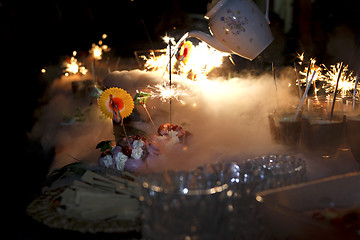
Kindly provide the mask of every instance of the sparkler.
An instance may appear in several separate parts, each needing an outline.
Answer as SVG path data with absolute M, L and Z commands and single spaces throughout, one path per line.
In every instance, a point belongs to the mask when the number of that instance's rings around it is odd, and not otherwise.
M 303 72 L 299 71 L 300 75 L 307 76 L 315 70 L 317 71 L 314 81 L 314 93 L 317 97 L 317 93 L 321 89 L 316 87 L 316 82 L 323 82 L 323 89 L 325 90 L 325 94 L 329 95 L 335 91 L 336 85 L 338 85 L 337 91 L 339 91 L 341 97 L 346 97 L 353 88 L 354 80 L 355 82 L 355 77 L 353 76 L 353 72 L 348 70 L 348 65 L 344 65 L 342 70 L 340 79 L 338 84 L 337 82 L 338 74 L 340 67 L 341 63 L 339 63 L 332 65 L 328 69 L 324 64 L 320 64 L 320 66 L 315 65 L 316 59 L 310 58 L 309 64 L 307 68 L 305 68 Z M 304 53 L 298 55 L 299 61 L 299 65 L 302 65 L 304 58 Z M 300 85 L 301 82 L 306 83 L 306 77 L 297 81 Z
M 111 50 L 107 45 L 103 45 L 103 40 L 107 38 L 107 35 L 105 34 L 102 35 L 102 40 L 99 40 L 98 45 L 94 43 L 93 42 L 92 47 L 89 51 L 90 55 L 91 53 L 93 57 L 92 68 L 93 78 L 95 82 L 96 80 L 96 70 L 95 66 L 96 64 L 96 60 L 101 60 L 103 52 L 107 52 Z
M 346 97 L 346 96 L 353 88 L 353 81 L 354 83 L 355 79 L 353 76 L 353 72 L 348 70 L 348 65 L 344 65 L 342 63 L 338 63 L 335 65 L 331 65 L 329 70 L 324 65 L 326 72 L 324 77 L 328 79 L 327 80 L 326 92 L 329 93 L 336 91 L 339 91 L 341 97 Z M 337 81 L 339 71 L 341 75 L 338 83 Z M 343 67 L 342 71 L 340 72 L 341 65 L 343 65 Z
M 158 98 L 163 102 L 171 101 L 169 100 L 171 99 L 175 100 L 183 104 L 185 104 L 185 102 L 180 98 L 187 95 L 186 91 L 181 89 L 181 85 L 180 84 L 174 85 L 173 83 L 171 89 L 170 86 L 164 81 L 162 84 L 160 83 L 153 86 L 148 85 L 147 88 L 150 89 L 151 94 L 151 98 Z
M 88 71 L 82 63 L 78 61 L 75 57 L 76 57 L 77 53 L 76 51 L 73 51 L 73 55 L 70 59 L 70 61 L 69 63 L 65 63 L 66 67 L 67 68 L 63 71 L 65 72 L 64 74 L 65 76 L 69 76 L 71 74 L 75 74 L 79 73 L 83 75 L 85 75 Z
M 299 96 L 301 100 L 301 89 L 299 75 L 296 65 L 295 61 L 294 64 L 294 68 L 296 75 L 297 79 L 297 83 L 299 92 Z
M 341 79 L 341 75 L 343 68 L 343 62 L 341 62 L 340 65 L 340 69 L 338 73 L 336 85 L 334 95 L 331 111 L 330 117 L 330 121 L 332 121 L 334 108 L 336 100 L 337 93 L 340 77 Z
M 171 93 L 172 81 L 171 77 L 172 73 L 171 75 L 172 70 L 171 63 L 171 41 L 168 41 L 169 51 L 169 88 Z M 172 97 L 170 94 L 169 105 L 170 106 L 169 113 L 170 116 L 169 123 L 172 124 Z
M 191 72 L 190 80 L 195 80 L 206 79 L 207 74 L 213 69 L 220 66 L 223 62 L 224 57 L 229 56 L 231 54 L 221 52 L 208 46 L 206 43 L 201 42 L 196 46 L 192 45 L 190 54 L 187 59 L 186 64 L 182 61 L 177 61 L 175 58 L 176 52 L 183 41 L 187 38 L 186 34 L 176 43 L 173 38 L 167 36 L 163 37 L 164 42 L 169 46 L 167 50 L 162 50 L 163 54 L 159 56 L 141 57 L 146 60 L 145 67 L 146 71 L 164 71 L 162 78 L 167 70 L 169 74 L 169 81 L 168 85 L 165 81 L 161 84 L 158 84 L 154 86 L 147 86 L 151 93 L 151 98 L 158 98 L 163 102 L 169 102 L 170 106 L 170 124 L 172 121 L 172 101 L 176 100 L 184 104 L 186 103 L 180 97 L 187 95 L 185 91 L 181 89 L 181 85 L 173 85 L 172 78 L 173 68 L 177 66 L 177 75 L 182 77 L 184 79 L 188 79 L 189 72 Z
M 272 69 L 273 77 L 275 88 L 275 97 L 276 105 L 279 106 L 278 104 L 277 91 L 277 87 L 276 76 L 275 71 L 274 64 L 272 61 Z
M 307 85 L 304 93 L 300 103 L 297 109 L 297 110 L 294 118 L 295 122 L 301 109 L 306 97 L 307 97 L 308 92 L 311 85 L 313 81 L 314 77 L 316 73 L 316 71 L 314 71 L 310 80 L 308 82 L 307 80 Z
M 182 37 L 176 44 L 174 39 L 167 36 L 163 37 L 163 38 L 167 45 L 170 41 L 172 45 L 171 56 L 171 62 L 173 63 L 171 67 L 172 71 L 175 66 L 178 68 L 176 72 L 179 75 L 184 78 L 188 78 L 189 73 L 191 73 L 190 79 L 193 80 L 206 79 L 208 74 L 215 68 L 221 66 L 225 58 L 230 56 L 230 54 L 221 52 L 209 46 L 205 43 L 201 42 L 197 45 L 192 45 L 191 49 L 191 53 L 185 65 L 182 61 L 176 62 L 175 56 L 179 46 L 186 38 Z M 139 56 L 146 61 L 144 66 L 146 71 L 164 71 L 164 74 L 169 68 L 169 60 L 170 58 L 168 49 L 164 49 L 156 51 L 163 54 L 154 57 L 154 56 L 147 57 Z
M 358 82 L 359 72 L 356 77 L 354 89 L 353 98 L 353 111 L 355 109 L 356 95 Z
M 316 83 L 314 83 L 318 80 L 320 80 L 321 72 L 321 68 L 315 65 L 316 61 L 314 58 L 310 58 L 308 63 L 307 67 L 304 68 L 304 71 L 299 71 L 300 75 L 304 76 L 304 78 L 302 79 L 298 78 L 298 84 L 305 83 L 305 89 L 308 82 L 309 76 L 313 74 L 314 71 L 317 71 L 317 73 L 314 80 L 313 79 L 314 93 L 315 97 L 317 94 Z M 298 54 L 299 62 L 298 62 L 300 66 L 303 65 L 304 57 L 304 53 L 300 54 L 302 55 Z M 296 70 L 297 74 L 299 73 Z

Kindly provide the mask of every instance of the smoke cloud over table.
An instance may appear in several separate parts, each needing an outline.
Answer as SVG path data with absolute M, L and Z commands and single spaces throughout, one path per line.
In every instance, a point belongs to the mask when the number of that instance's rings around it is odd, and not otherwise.
M 290 105 L 295 105 L 299 103 L 298 95 L 291 93 L 287 82 L 294 82 L 295 76 L 293 70 L 285 69 L 283 74 L 278 74 L 276 92 L 273 75 L 269 74 L 258 75 L 244 74 L 230 79 L 220 78 L 196 81 L 180 79 L 173 75 L 173 85 L 178 87 L 187 94 L 180 97 L 184 103 L 173 100 L 171 116 L 172 124 L 180 125 L 192 134 L 190 144 L 186 150 L 176 150 L 163 153 L 162 157 L 153 165 L 154 168 L 183 169 L 193 168 L 206 162 L 214 162 L 218 160 L 245 159 L 256 156 L 284 151 L 281 146 L 273 143 L 271 139 L 268 121 L 268 114 L 277 108 L 279 103 Z M 48 103 L 38 111 L 39 119 L 29 136 L 39 139 L 45 149 L 55 148 L 56 155 L 53 167 L 60 167 L 71 162 L 79 160 L 96 164 L 100 153 L 95 147 L 101 141 L 114 139 L 111 120 L 102 117 L 97 105 L 96 99 L 89 96 L 80 98 L 72 93 L 69 78 L 63 77 L 55 80 L 50 89 L 51 98 Z M 142 91 L 149 91 L 148 85 L 153 86 L 159 83 L 168 82 L 167 76 L 164 77 L 163 72 L 146 72 L 137 70 L 129 71 L 115 71 L 107 75 L 103 80 L 104 87 L 119 87 L 125 89 L 134 97 L 137 90 Z M 170 118 L 169 110 L 170 106 L 169 102 L 163 102 L 157 98 L 152 98 L 147 103 L 147 107 L 156 127 L 164 123 L 168 123 Z M 148 136 L 156 134 L 146 113 L 142 106 L 135 106 L 136 111 L 142 118 L 133 120 L 129 124 L 146 132 Z M 80 111 L 75 106 L 81 106 L 81 113 L 85 116 L 83 121 L 74 123 L 64 121 L 67 112 L 75 115 Z

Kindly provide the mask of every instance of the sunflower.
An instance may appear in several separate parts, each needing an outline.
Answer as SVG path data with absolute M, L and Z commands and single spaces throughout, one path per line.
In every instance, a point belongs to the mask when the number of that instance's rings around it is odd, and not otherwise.
M 134 108 L 134 103 L 132 98 L 130 94 L 126 91 L 120 88 L 113 87 L 106 90 L 102 93 L 98 99 L 98 103 L 101 111 L 104 115 L 114 120 L 119 119 L 118 112 L 118 110 L 120 114 L 122 119 L 129 116 L 132 112 Z M 115 112 L 115 117 L 114 115 Z

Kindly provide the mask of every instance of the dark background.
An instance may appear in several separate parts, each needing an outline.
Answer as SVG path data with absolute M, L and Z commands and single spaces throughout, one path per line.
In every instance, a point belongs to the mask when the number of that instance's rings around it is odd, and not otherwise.
M 29 142 L 26 135 L 34 124 L 33 112 L 37 108 L 44 89 L 38 82 L 40 71 L 44 66 L 59 64 L 60 56 L 69 55 L 75 50 L 87 52 L 91 48 L 91 44 L 98 41 L 103 33 L 108 34 L 107 44 L 111 47 L 113 55 L 132 58 L 134 50 L 148 49 L 159 46 L 162 41 L 160 37 L 171 31 L 185 32 L 193 26 L 189 14 L 198 14 L 205 15 L 208 0 L 161 0 L 151 1 L 147 0 L 89 1 L 62 1 L 58 0 L 38 1 L 14 1 L 0 1 L 1 47 L 2 64 L 3 104 L 3 115 L 10 125 L 11 136 L 6 136 L 6 158 L 3 169 L 11 174 L 10 181 L 18 183 L 11 189 L 22 196 L 10 194 L 12 202 L 16 203 L 13 216 L 17 223 L 15 230 L 19 239 L 47 239 L 50 233 L 56 239 L 63 238 L 65 233 L 54 232 L 35 223 L 25 216 L 24 210 L 29 202 L 40 193 L 41 184 L 47 172 L 49 163 L 38 144 Z M 297 53 L 305 52 L 308 57 L 316 57 L 319 62 L 331 65 L 342 60 L 355 72 L 360 71 L 359 47 L 360 43 L 360 1 L 345 0 L 339 1 L 315 0 L 293 0 L 293 18 L 291 30 L 285 33 L 283 20 L 272 9 L 273 1 L 270 1 L 270 12 L 271 28 L 275 39 L 272 45 L 253 62 L 234 57 L 238 67 L 243 69 L 266 68 L 273 62 L 278 66 L 292 65 Z M 343 44 L 335 45 L 339 54 L 335 55 L 328 43 L 334 38 L 343 39 Z M 35 165 L 30 161 L 34 158 L 44 158 L 44 164 Z M 349 41 L 356 46 L 352 49 L 346 49 Z M 12 169 L 16 169 L 16 174 L 12 174 Z

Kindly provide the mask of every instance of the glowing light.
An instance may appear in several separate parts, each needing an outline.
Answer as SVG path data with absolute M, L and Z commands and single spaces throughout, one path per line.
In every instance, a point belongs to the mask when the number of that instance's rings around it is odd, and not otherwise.
M 92 54 L 93 54 L 94 59 L 99 60 L 103 59 L 102 58 L 102 51 L 101 47 L 93 43 L 92 46 L 92 47 L 89 52 Z
M 98 45 L 94 43 L 93 42 L 92 47 L 89 51 L 90 54 L 92 54 L 95 60 L 101 60 L 103 52 L 107 52 L 111 50 L 107 45 L 103 45 L 103 41 L 101 40 L 99 40 Z M 108 35 L 104 34 L 102 35 L 102 39 L 106 39 Z
M 46 69 L 44 67 L 42 70 L 41 68 L 41 73 L 46 73 Z
M 171 40 L 172 45 L 176 45 L 175 39 L 170 37 L 166 35 L 163 37 L 162 36 L 163 41 L 167 44 L 171 43 L 170 42 Z
M 191 72 L 192 80 L 197 79 L 201 79 L 206 78 L 210 71 L 217 67 L 219 67 L 222 65 L 224 57 L 228 56 L 231 54 L 221 52 L 209 46 L 205 42 L 200 42 L 199 45 L 193 47 L 192 51 L 186 64 L 180 64 L 180 71 L 182 75 L 186 75 Z
M 297 53 L 297 55 L 300 61 L 299 60 L 299 65 L 302 65 L 304 58 L 304 53 L 301 54 Z
M 188 95 L 185 90 L 182 89 L 180 84 L 173 84 L 170 89 L 170 86 L 165 82 L 161 83 L 163 84 L 157 84 L 154 86 L 148 86 L 148 89 L 150 89 L 152 99 L 153 98 L 158 98 L 163 102 L 171 101 L 169 100 L 172 99 L 180 102 L 185 105 L 185 102 L 180 98 Z
M 193 80 L 206 79 L 208 74 L 215 68 L 221 66 L 223 62 L 225 57 L 230 56 L 230 54 L 221 52 L 209 46 L 205 42 L 200 42 L 199 45 L 192 45 L 192 49 L 186 64 L 181 61 L 177 61 L 174 55 L 171 60 L 173 64 L 172 68 L 175 73 L 183 78 L 187 78 Z M 168 71 L 167 67 L 169 60 L 169 55 L 167 49 L 163 49 L 157 52 L 162 53 L 162 54 L 156 57 L 153 55 L 149 57 L 144 56 L 140 56 L 145 62 L 144 66 L 146 71 Z M 163 38 L 165 42 L 173 41 L 173 39 L 166 36 Z
M 165 71 L 165 69 L 169 60 L 168 54 L 166 53 L 166 49 L 162 49 L 164 50 L 156 51 L 162 53 L 161 55 L 155 57 L 153 54 L 149 58 L 143 55 L 139 57 L 146 61 L 145 62 L 144 67 L 145 67 L 145 71 L 159 71 L 157 70 Z M 175 59 L 174 57 L 173 59 Z
M 315 70 L 316 74 L 314 77 L 314 87 L 315 85 L 314 91 L 316 97 L 318 92 L 318 91 L 323 88 L 326 95 L 328 95 L 334 92 L 336 87 L 337 79 L 340 68 L 341 62 L 330 66 L 328 69 L 324 64 L 316 65 L 316 60 L 311 58 L 310 59 L 310 72 L 307 66 L 306 68 L 305 66 L 304 71 L 299 71 L 300 75 L 304 76 L 300 80 L 300 84 L 306 84 L 306 75 L 310 76 Z M 353 72 L 348 70 L 348 65 L 344 65 L 342 70 L 341 75 L 339 80 L 338 91 L 340 97 L 345 97 L 350 94 L 350 92 L 354 90 L 355 81 L 355 77 Z M 299 62 L 300 65 L 304 62 L 304 53 L 300 54 L 302 55 L 298 54 Z M 320 82 L 320 87 L 315 87 L 317 86 L 316 82 Z
M 85 75 L 88 71 L 82 63 L 78 61 L 75 57 L 77 54 L 77 52 L 75 51 L 73 51 L 73 55 L 70 59 L 70 62 L 64 62 L 65 67 L 66 67 L 64 71 L 64 75 L 67 76 L 74 74 L 81 73 L 79 74 Z
M 349 71 L 348 66 L 349 65 L 344 65 L 342 70 L 341 75 L 339 80 L 338 89 L 339 92 L 341 97 L 346 97 L 346 96 L 350 91 L 354 89 L 355 81 L 355 76 L 354 76 L 352 71 Z M 337 79 L 340 68 L 340 63 L 335 64 L 337 65 L 332 65 L 331 64 L 330 69 L 325 69 L 327 70 L 325 74 L 328 80 L 327 83 L 327 87 L 326 91 L 329 93 L 334 92 L 336 87 Z

